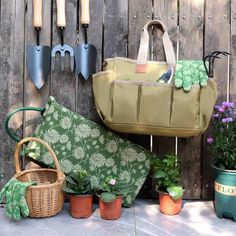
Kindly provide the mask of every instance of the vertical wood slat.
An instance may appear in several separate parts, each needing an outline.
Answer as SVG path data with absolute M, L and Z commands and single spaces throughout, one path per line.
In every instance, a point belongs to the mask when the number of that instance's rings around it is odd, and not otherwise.
M 176 53 L 177 51 L 178 30 L 178 8 L 178 2 L 177 0 L 163 1 L 154 0 L 154 18 L 163 22 L 167 29 L 175 50 Z M 175 153 L 175 138 L 169 137 L 161 137 L 153 136 L 153 152 L 154 152 L 161 156 L 166 154 Z M 154 31 L 153 54 L 153 59 L 159 61 L 165 61 L 165 56 L 163 48 L 162 39 L 161 41 L 162 32 L 160 35 L 158 31 Z
M 56 101 L 68 108 L 74 111 L 76 110 L 76 78 L 73 72 L 71 72 L 70 67 L 69 56 L 66 52 L 65 59 L 65 67 L 63 72 L 61 69 L 61 58 L 60 54 L 57 54 L 55 60 L 55 70 L 51 72 L 51 85 L 50 94 L 55 97 Z M 66 26 L 64 30 L 64 43 L 72 47 L 73 48 L 76 44 L 76 38 L 77 16 L 77 0 L 65 0 L 66 20 Z M 61 43 L 61 36 L 60 31 L 56 25 L 57 21 L 57 11 L 56 0 L 53 0 L 53 15 L 52 38 L 52 48 L 57 45 Z
M 24 1 L 20 1 L 16 6 L 16 0 L 2 0 L 0 6 L 0 56 L 0 84 L 1 82 L 0 91 L 0 129 L 1 135 L 0 158 L 1 161 L 0 166 L 0 189 L 11 176 L 12 178 L 13 170 L 13 158 L 12 154 L 16 143 L 10 139 L 4 130 L 3 121 L 5 119 L 6 113 L 18 107 L 23 105 L 23 72 L 24 50 L 24 26 L 24 15 L 25 5 Z M 22 114 L 16 114 L 16 116 L 12 118 L 11 127 L 17 130 L 20 135 L 22 131 Z
M 129 28 L 128 35 L 128 57 L 131 58 L 137 59 L 138 52 L 139 46 L 140 41 L 141 31 L 143 27 L 148 21 L 152 19 L 152 1 L 133 0 L 129 0 L 129 19 L 128 30 Z M 150 147 L 150 136 L 146 135 L 128 135 L 128 138 L 132 141 L 137 143 L 147 148 L 148 150 Z M 140 192 L 139 196 L 138 197 L 142 198 L 146 198 L 150 197 L 152 191 L 150 187 L 152 182 L 150 177 L 148 178 Z
M 97 59 L 96 70 L 99 71 L 101 70 L 102 60 L 103 33 L 103 0 L 90 0 L 90 24 L 88 30 L 88 43 L 92 44 L 96 47 L 97 51 Z M 77 103 L 77 112 L 82 115 L 94 121 L 100 122 L 99 116 L 96 111 L 93 94 L 92 87 L 92 80 L 91 78 L 86 81 L 79 76 L 78 79 Z M 79 44 L 84 43 L 84 34 L 80 24 L 79 33 Z M 77 20 L 80 22 L 80 19 Z M 79 16 L 80 18 L 80 11 Z
M 229 0 L 225 1 L 206 1 L 205 16 L 205 55 L 207 55 L 213 51 L 218 50 L 228 51 L 230 40 L 230 1 Z M 206 142 L 207 137 L 210 129 L 203 135 L 202 152 L 202 191 L 202 199 L 213 199 L 213 172 L 210 164 L 213 158 L 210 154 L 208 150 L 208 146 Z M 218 97 L 217 102 L 221 102 L 227 99 L 227 85 L 228 65 L 228 61 L 226 57 L 221 56 L 223 59 L 216 60 L 214 68 L 214 79 L 216 80 L 218 89 Z M 232 95 L 236 92 L 233 90 L 234 82 L 234 74 L 231 74 L 231 86 Z M 231 1 L 233 5 L 234 1 Z
M 197 1 L 187 0 L 179 0 L 179 24 L 180 32 L 179 39 L 180 37 L 179 60 L 184 59 L 188 60 L 193 59 L 202 59 L 203 55 L 203 36 L 204 4 L 204 0 Z M 181 138 L 178 139 L 178 153 L 182 158 L 181 168 L 182 170 L 182 182 L 184 186 L 185 190 L 184 197 L 186 199 L 200 199 L 201 195 L 201 137 L 200 137 L 187 138 L 189 139 Z
M 50 74 L 47 80 L 43 87 L 39 90 L 35 87 L 29 76 L 27 68 L 26 61 L 25 61 L 24 70 L 24 106 L 29 106 L 44 107 L 47 98 L 49 94 Z M 45 45 L 50 46 L 51 42 L 51 0 L 43 0 L 43 25 L 40 31 L 40 45 Z M 36 35 L 35 30 L 32 23 L 33 21 L 33 1 L 27 0 L 27 10 L 25 20 L 25 60 L 26 60 L 26 47 L 29 45 L 36 45 Z M 25 112 L 23 125 L 24 127 L 24 136 L 28 136 L 31 135 L 37 123 L 40 114 L 36 112 Z

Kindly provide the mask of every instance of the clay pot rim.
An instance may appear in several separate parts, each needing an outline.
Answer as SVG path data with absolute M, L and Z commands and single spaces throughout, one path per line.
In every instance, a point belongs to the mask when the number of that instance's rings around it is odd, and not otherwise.
M 80 197 L 80 198 L 92 196 L 91 197 L 93 196 L 93 193 L 89 194 L 80 194 L 82 195 L 76 194 L 69 194 L 69 196 L 76 197 Z

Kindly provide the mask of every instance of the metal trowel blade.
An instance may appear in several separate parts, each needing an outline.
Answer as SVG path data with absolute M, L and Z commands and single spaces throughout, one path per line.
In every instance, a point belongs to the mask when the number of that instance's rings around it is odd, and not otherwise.
M 96 67 L 97 51 L 94 45 L 90 44 L 81 44 L 74 48 L 75 54 L 76 69 L 76 73 L 77 75 L 81 74 L 86 81 L 90 76 L 96 72 Z
M 40 89 L 43 86 L 47 79 L 48 75 L 50 71 L 51 61 L 51 48 L 48 46 L 33 46 L 31 45 L 27 47 L 27 57 L 26 59 L 29 75 L 36 88 Z

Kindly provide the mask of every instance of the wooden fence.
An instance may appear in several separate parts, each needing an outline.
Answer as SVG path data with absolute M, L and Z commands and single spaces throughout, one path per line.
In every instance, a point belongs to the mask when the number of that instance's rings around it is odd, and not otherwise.
M 136 58 L 138 50 L 141 29 L 144 24 L 151 19 L 158 19 L 164 22 L 173 41 L 179 59 L 201 59 L 207 54 L 214 50 L 223 50 L 231 52 L 231 56 L 217 61 L 215 65 L 215 73 L 218 86 L 218 101 L 235 98 L 236 90 L 236 81 L 234 77 L 236 70 L 236 0 L 119 0 L 90 0 L 91 12 L 91 23 L 88 35 L 90 42 L 95 45 L 98 51 L 97 71 L 101 71 L 103 59 L 116 56 Z M 29 78 L 26 66 L 25 53 L 26 45 L 35 44 L 35 34 L 32 24 L 32 0 L 0 0 L 0 7 L 0 130 L 1 134 L 0 143 L 0 188 L 14 173 L 12 160 L 15 143 L 9 138 L 4 130 L 3 121 L 7 112 L 22 106 L 45 106 L 45 101 L 49 95 L 55 96 L 56 100 L 70 109 L 79 113 L 91 119 L 99 122 L 94 103 L 92 91 L 92 80 L 84 81 L 69 72 L 68 57 L 66 61 L 66 72 L 61 72 L 57 66 L 55 72 L 51 72 L 47 82 L 41 90 L 36 89 Z M 185 199 L 211 199 L 213 190 L 212 174 L 210 166 L 211 157 L 207 151 L 206 142 L 207 134 L 200 137 L 188 138 L 169 138 L 132 135 L 127 136 L 132 140 L 148 148 L 152 147 L 153 151 L 159 154 L 169 153 L 177 151 L 183 157 L 182 166 L 182 178 L 185 189 Z M 41 31 L 41 44 L 54 46 L 60 42 L 60 35 L 56 26 L 56 0 L 43 0 L 43 17 L 44 25 Z M 66 8 L 67 26 L 65 32 L 65 42 L 74 46 L 84 38 L 79 26 L 79 0 L 66 0 Z M 11 122 L 11 127 L 17 130 L 18 134 L 31 135 L 40 114 L 31 111 L 23 114 L 17 114 Z M 153 32 L 152 40 L 154 48 L 152 55 L 154 59 L 164 60 L 164 55 L 160 41 L 160 32 Z M 149 197 L 152 191 L 150 179 L 142 189 L 143 197 Z M 58 57 L 56 64 L 59 64 Z

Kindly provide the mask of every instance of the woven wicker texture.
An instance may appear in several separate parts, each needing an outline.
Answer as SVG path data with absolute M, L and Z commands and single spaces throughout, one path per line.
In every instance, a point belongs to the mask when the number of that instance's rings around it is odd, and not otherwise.
M 29 210 L 29 216 L 38 218 L 41 217 L 49 217 L 55 215 L 60 212 L 63 207 L 64 203 L 64 194 L 62 190 L 62 187 L 65 181 L 65 176 L 61 170 L 56 156 L 50 146 L 44 141 L 37 138 L 29 137 L 22 140 L 17 144 L 14 156 L 14 160 L 16 173 L 13 177 L 23 182 L 30 181 L 36 181 L 38 186 L 32 186 L 28 187 L 26 194 L 26 199 Z M 33 141 L 38 142 L 45 146 L 48 150 L 55 163 L 56 170 L 52 169 L 46 169 L 42 168 L 38 169 L 26 170 L 22 171 L 20 167 L 19 157 L 20 155 L 21 146 L 29 141 Z

